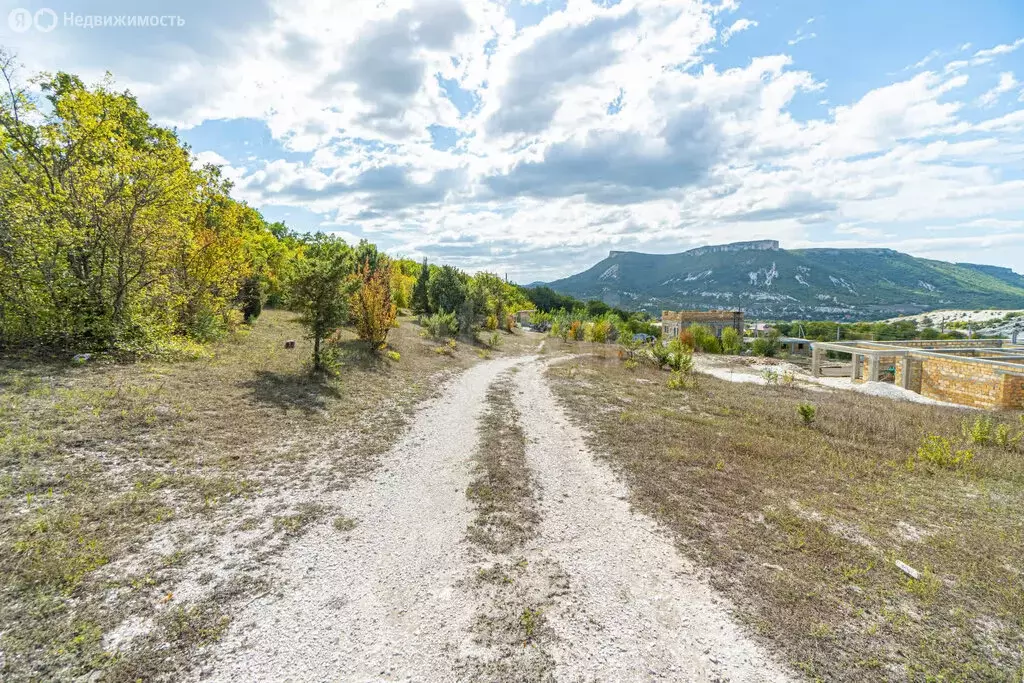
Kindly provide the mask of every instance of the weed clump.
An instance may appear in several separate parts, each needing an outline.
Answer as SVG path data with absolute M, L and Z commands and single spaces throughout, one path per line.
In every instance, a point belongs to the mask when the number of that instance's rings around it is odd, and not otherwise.
M 944 437 L 932 435 L 926 437 L 918 449 L 915 461 L 943 469 L 958 470 L 967 468 L 972 462 L 974 458 L 974 452 L 968 449 L 956 449 L 951 441 Z M 914 469 L 914 460 L 908 462 L 908 469 Z
M 808 403 L 802 403 L 797 406 L 797 412 L 802 422 L 806 426 L 810 426 L 816 419 L 817 408 L 813 405 Z
M 988 445 L 993 439 L 993 423 L 990 417 L 977 417 L 971 425 L 966 419 L 961 424 L 961 430 L 964 437 L 972 443 L 980 445 Z

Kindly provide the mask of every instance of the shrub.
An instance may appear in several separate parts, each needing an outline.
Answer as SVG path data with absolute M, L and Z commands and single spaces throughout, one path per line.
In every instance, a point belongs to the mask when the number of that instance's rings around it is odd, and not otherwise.
M 241 309 L 245 323 L 251 323 L 258 318 L 262 311 L 262 288 L 260 278 L 252 274 L 244 280 L 239 291 L 238 300 L 241 305 Z
M 976 418 L 972 425 L 965 420 L 961 424 L 961 430 L 964 437 L 972 443 L 983 445 L 989 444 L 993 438 L 993 423 L 990 417 L 986 416 Z
M 815 421 L 816 415 L 816 408 L 814 405 L 807 403 L 802 403 L 797 406 L 797 412 L 805 426 L 810 426 Z
M 349 307 L 359 338 L 369 344 L 371 350 L 378 351 L 385 346 L 388 334 L 395 322 L 397 310 L 392 300 L 391 283 L 391 263 L 385 259 L 379 259 L 376 270 L 371 269 L 369 260 L 365 261 L 356 278 L 360 284 L 351 296 Z
M 688 330 L 684 330 L 678 335 L 678 340 L 682 345 L 686 347 L 692 351 L 695 347 L 695 341 L 692 333 Z
M 778 348 L 778 343 L 770 338 L 760 337 L 753 341 L 751 348 L 755 355 L 763 357 L 773 357 L 777 354 Z
M 679 390 L 686 388 L 687 384 L 687 375 L 683 372 L 673 370 L 667 382 L 668 389 Z
M 742 350 L 742 339 L 736 329 L 731 327 L 728 327 L 722 330 L 721 341 L 722 352 L 731 355 L 738 355 Z
M 661 369 L 668 365 L 672 354 L 668 346 L 664 345 L 659 342 L 657 342 L 651 346 L 651 359 L 658 368 Z M 681 343 L 679 348 L 683 348 Z
M 388 350 L 386 353 L 386 357 L 390 360 L 395 362 L 399 362 L 401 358 L 400 353 L 396 351 L 392 350 Z
M 1011 434 L 1010 426 L 1001 422 L 996 428 L 994 436 L 994 440 L 995 444 L 1004 449 L 1014 449 L 1019 445 L 1024 437 L 1024 431 L 1015 435 Z
M 488 342 L 488 346 L 492 348 L 497 348 L 501 346 L 502 341 L 500 333 L 496 331 L 490 335 Z
M 485 329 L 492 331 L 497 329 L 498 323 L 497 319 L 495 315 L 492 314 L 487 316 L 484 325 Z
M 969 450 L 957 450 L 948 438 L 932 435 L 926 437 L 919 448 L 917 454 L 917 460 L 944 469 L 962 469 L 968 466 L 973 461 L 974 453 Z
M 681 344 L 677 344 L 674 349 L 670 347 L 670 353 L 667 364 L 673 372 L 691 373 L 693 369 L 693 363 L 692 352 L 686 347 Z
M 602 319 L 586 325 L 585 335 L 589 337 L 589 341 L 597 343 L 607 343 L 611 330 L 611 324 L 609 321 Z
M 575 320 L 570 323 L 568 330 L 568 338 L 575 341 L 581 341 L 584 337 L 584 331 L 582 321 Z
M 632 371 L 638 367 L 639 363 L 635 359 L 629 358 L 624 361 L 624 366 L 627 370 Z
M 771 369 L 767 369 L 761 372 L 761 376 L 764 380 L 766 385 L 771 386 L 777 386 L 779 382 L 780 377 L 777 371 Z
M 459 328 L 457 320 L 454 312 L 447 312 L 441 311 L 425 318 L 422 322 L 430 335 L 435 338 L 454 337 L 458 332 Z
M 708 327 L 694 323 L 688 330 L 693 341 L 692 347 L 695 351 L 709 353 L 721 353 L 721 344 L 716 336 Z

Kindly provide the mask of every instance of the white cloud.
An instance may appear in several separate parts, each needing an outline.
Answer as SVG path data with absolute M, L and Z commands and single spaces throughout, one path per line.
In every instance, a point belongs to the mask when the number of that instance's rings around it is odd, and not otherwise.
M 758 27 L 758 21 L 743 18 L 734 22 L 729 26 L 724 29 L 721 33 L 721 39 L 723 44 L 728 43 L 732 36 L 748 29 Z
M 995 58 L 1003 55 L 1012 53 L 1024 45 L 1024 38 L 1019 38 L 1012 43 L 1006 44 L 1000 44 L 988 49 L 983 49 L 976 52 L 970 62 L 974 65 L 978 65 L 992 62 Z
M 988 107 L 994 105 L 999 99 L 1001 95 L 1016 89 L 1021 85 L 1015 78 L 1012 72 L 1001 72 L 997 85 L 984 93 L 979 99 L 980 106 Z
M 211 120 L 255 119 L 266 124 L 276 147 L 267 153 L 252 139 L 238 158 L 226 147 L 197 153 L 197 163 L 216 163 L 235 181 L 238 195 L 258 206 L 299 207 L 319 215 L 325 228 L 382 239 L 406 255 L 426 254 L 472 268 L 495 268 L 546 279 L 587 266 L 611 247 L 675 251 L 702 243 L 766 237 L 793 245 L 852 239 L 923 251 L 929 229 L 969 225 L 971 241 L 942 244 L 946 249 L 1017 242 L 984 242 L 1016 232 L 1012 222 L 1024 212 L 1024 187 L 1012 170 L 1024 167 L 1024 108 L 978 120 L 981 112 L 964 104 L 973 69 L 1023 46 L 1024 40 L 983 50 L 941 67 L 941 53 L 931 52 L 911 68 L 922 72 L 883 80 L 851 97 L 825 85 L 832 74 L 784 54 L 747 54 L 734 69 L 715 66 L 714 46 L 758 25 L 753 19 L 723 20 L 739 3 L 702 4 L 696 0 L 624 0 L 613 6 L 577 0 L 533 25 L 518 30 L 503 0 L 398 0 L 386 3 L 270 0 L 248 20 L 216 15 L 217 24 L 165 42 L 133 36 L 126 47 L 95 34 L 21 45 L 21 55 L 35 67 L 72 70 L 94 79 L 109 67 L 159 119 L 186 129 Z M 1020 86 L 1008 71 L 979 101 L 988 103 Z M 789 40 L 790 46 L 815 37 L 813 16 Z M 435 149 L 430 140 L 443 126 L 453 149 Z M 802 106 L 813 101 L 832 107 L 827 112 Z

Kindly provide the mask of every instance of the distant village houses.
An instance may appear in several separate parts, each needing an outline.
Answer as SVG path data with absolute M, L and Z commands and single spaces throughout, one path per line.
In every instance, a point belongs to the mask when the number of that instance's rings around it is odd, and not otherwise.
M 742 311 L 717 310 L 704 311 L 694 310 L 686 311 L 662 311 L 662 320 L 663 338 L 668 339 L 678 337 L 681 332 L 696 324 L 709 328 L 720 339 L 723 330 L 730 327 L 734 329 L 742 336 L 744 329 L 744 315 Z

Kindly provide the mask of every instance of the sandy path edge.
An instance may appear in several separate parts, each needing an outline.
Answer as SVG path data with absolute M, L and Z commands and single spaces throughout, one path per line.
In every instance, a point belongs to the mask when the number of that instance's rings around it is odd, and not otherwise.
M 744 633 L 729 613 L 727 603 L 694 570 L 652 520 L 629 509 L 627 489 L 607 465 L 595 459 L 585 446 L 585 434 L 570 422 L 543 377 L 548 363 L 529 363 L 516 374 L 518 408 L 527 437 L 526 457 L 542 491 L 540 532 L 532 552 L 557 563 L 568 576 L 569 590 L 546 615 L 557 639 L 550 649 L 555 661 L 555 678 L 562 681 L 587 680 L 637 681 L 653 679 L 763 681 L 788 680 L 788 673 Z
M 224 681 L 251 680 L 455 680 L 459 651 L 467 640 L 474 607 L 457 584 L 465 579 L 468 565 L 463 541 L 472 513 L 464 492 L 469 481 L 469 462 L 478 440 L 476 427 L 487 389 L 497 375 L 525 359 L 511 357 L 478 364 L 452 380 L 440 395 L 423 406 L 398 444 L 384 458 L 378 472 L 347 490 L 323 495 L 321 502 L 360 522 L 351 532 L 341 533 L 328 524 L 320 525 L 290 547 L 275 564 L 276 594 L 255 600 L 237 616 L 201 679 Z

